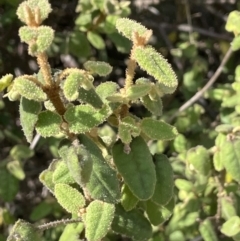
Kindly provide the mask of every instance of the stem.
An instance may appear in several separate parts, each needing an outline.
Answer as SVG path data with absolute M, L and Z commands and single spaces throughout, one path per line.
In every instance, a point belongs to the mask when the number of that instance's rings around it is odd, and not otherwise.
M 126 72 L 125 87 L 124 85 L 125 91 L 129 88 L 129 87 L 133 85 L 133 79 L 135 75 L 135 70 L 137 66 L 136 61 L 132 59 L 132 51 L 131 54 L 127 67 Z
M 46 54 L 47 53 L 42 53 L 38 54 L 37 58 L 37 62 L 40 68 L 44 78 L 45 82 L 47 86 L 51 86 L 53 82 L 51 74 L 51 68 L 48 62 L 48 58 Z
M 47 223 L 42 225 L 37 226 L 38 229 L 41 230 L 45 230 L 47 229 L 56 227 L 60 225 L 64 225 L 74 223 L 78 223 L 82 221 L 80 217 L 79 219 L 65 219 L 52 222 Z

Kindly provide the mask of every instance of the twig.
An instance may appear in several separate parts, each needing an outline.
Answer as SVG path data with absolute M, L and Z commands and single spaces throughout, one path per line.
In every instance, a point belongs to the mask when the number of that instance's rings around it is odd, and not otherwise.
M 41 225 L 40 225 L 36 227 L 40 230 L 45 230 L 49 228 L 51 228 L 61 225 L 65 224 L 64 225 L 68 224 L 81 222 L 83 220 L 80 218 L 76 219 L 65 219 L 51 222 Z
M 217 79 L 221 73 L 223 69 L 223 68 L 231 56 L 233 52 L 231 47 L 230 47 L 227 52 L 218 68 L 214 74 L 205 86 L 200 90 L 191 98 L 185 103 L 181 106 L 175 114 L 170 117 L 170 122 L 175 118 L 177 117 L 179 113 L 187 109 L 188 108 L 198 100 L 213 84 Z
M 36 134 L 34 137 L 32 142 L 31 143 L 29 148 L 32 150 L 36 147 L 37 144 L 41 137 L 39 134 Z

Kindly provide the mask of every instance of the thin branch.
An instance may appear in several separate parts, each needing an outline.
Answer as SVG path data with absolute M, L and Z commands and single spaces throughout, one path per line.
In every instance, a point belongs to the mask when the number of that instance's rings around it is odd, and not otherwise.
M 36 134 L 33 139 L 31 143 L 29 148 L 32 150 L 35 148 L 41 137 L 39 134 Z
M 172 116 L 171 115 L 170 121 L 171 121 L 178 116 L 179 113 L 182 112 L 188 108 L 196 102 L 206 91 L 210 88 L 220 75 L 223 69 L 223 68 L 231 56 L 233 52 L 232 48 L 230 47 L 223 59 L 220 65 L 214 74 L 205 86 L 200 90 L 191 98 L 179 108 L 177 112 Z
M 78 223 L 82 221 L 82 219 L 80 218 L 76 219 L 65 219 L 52 222 L 47 223 L 42 225 L 37 226 L 38 229 L 41 230 L 45 230 L 49 228 L 53 228 L 60 225 L 64 225 L 74 223 Z

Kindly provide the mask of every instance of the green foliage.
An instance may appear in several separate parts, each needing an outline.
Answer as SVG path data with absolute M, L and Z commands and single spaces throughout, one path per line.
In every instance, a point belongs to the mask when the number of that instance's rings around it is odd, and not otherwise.
M 114 217 L 115 206 L 112 204 L 106 203 L 96 200 L 92 202 L 91 202 L 87 208 L 86 211 L 86 216 L 85 220 L 86 228 L 86 236 L 88 240 L 92 241 L 96 241 L 102 239 L 107 233 L 110 228 L 112 222 Z
M 125 17 L 130 14 L 129 1 L 102 0 L 98 1 L 79 0 L 76 11 L 81 14 L 75 19 L 75 27 L 65 33 L 54 35 L 53 28 L 41 25 L 52 10 L 48 0 L 28 0 L 21 3 L 16 11 L 19 19 L 27 25 L 19 29 L 20 40 L 28 45 L 29 54 L 36 58 L 39 69 L 38 74 L 18 76 L 15 80 L 11 74 L 4 75 L 0 80 L 0 92 L 6 91 L 5 97 L 12 101 L 20 99 L 20 123 L 27 141 L 32 143 L 35 130 L 42 138 L 40 148 L 49 141 L 49 149 L 55 157 L 47 169 L 42 171 L 39 177 L 40 181 L 55 197 L 48 196 L 33 209 L 29 220 L 41 222 L 49 215 L 55 219 L 60 219 L 66 214 L 63 209 L 71 214 L 71 219 L 37 226 L 20 220 L 15 223 L 7 240 L 40 240 L 40 233 L 44 240 L 57 240 L 61 241 L 87 239 L 91 241 L 106 240 L 119 240 L 118 235 L 126 236 L 132 240 L 171 241 L 192 240 L 200 237 L 206 241 L 214 240 L 239 240 L 240 232 L 239 215 L 240 193 L 238 189 L 240 152 L 239 139 L 240 87 L 240 66 L 235 67 L 235 76 L 230 75 L 230 66 L 225 66 L 224 72 L 232 83 L 221 82 L 206 92 L 198 102 L 182 112 L 178 102 L 188 99 L 199 89 L 210 67 L 203 57 L 198 55 L 198 36 L 194 33 L 179 37 L 177 49 L 170 50 L 175 61 L 184 65 L 191 62 L 191 69 L 179 69 L 182 81 L 175 96 L 164 96 L 174 92 L 178 85 L 176 75 L 167 60 L 154 48 L 147 44 L 153 32 L 136 22 Z M 27 159 L 32 158 L 34 154 L 33 150 L 22 144 L 23 138 L 7 127 L 4 113 L 0 120 L 0 140 L 7 138 L 15 143 L 0 165 L 0 198 L 5 202 L 12 202 L 19 190 L 19 182 L 30 175 L 25 167 Z M 114 45 L 118 51 L 130 53 L 122 87 L 111 73 L 112 82 L 107 79 L 113 68 L 108 63 L 108 46 Z M 73 55 L 84 69 L 68 68 L 56 72 L 50 65 L 49 56 L 64 53 Z M 239 49 L 239 11 L 233 11 L 228 17 L 226 29 L 235 34 L 230 48 L 234 51 Z M 0 208 L 0 226 L 14 223 L 14 219 L 9 218 L 11 210 Z M 216 117 L 202 117 L 213 107 L 219 109 Z M 138 77 L 137 66 L 155 78 Z M 97 53 L 99 61 L 93 56 L 91 60 L 85 61 L 92 53 Z M 173 118 L 168 118 L 178 109 L 182 113 Z M 134 108 L 141 105 L 145 107 L 140 114 Z M 50 227 L 54 229 L 49 237 L 49 230 L 39 232 Z M 67 225 L 58 230 L 55 226 L 60 224 Z M 101 76 L 106 81 L 99 84 Z M 4 108 L 3 102 L 0 100 L 0 108 Z M 205 98 L 211 107 L 206 107 Z M 20 215 L 27 216 L 23 211 Z

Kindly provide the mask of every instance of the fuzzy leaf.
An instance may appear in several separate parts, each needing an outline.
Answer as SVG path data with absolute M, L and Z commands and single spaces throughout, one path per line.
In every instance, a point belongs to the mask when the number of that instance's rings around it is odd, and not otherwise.
M 39 87 L 33 82 L 29 80 L 22 77 L 19 77 L 15 79 L 14 84 L 14 89 L 21 95 L 27 99 L 41 102 L 47 99 L 47 97 L 46 95 L 40 87 Z
M 172 167 L 168 159 L 165 155 L 161 154 L 159 154 L 154 156 L 155 162 L 156 175 L 157 179 L 156 185 L 154 193 L 152 197 L 152 201 L 159 205 L 166 205 L 170 200 L 173 196 L 174 192 L 174 185 L 173 172 Z
M 71 107 L 65 112 L 64 116 L 65 120 L 69 123 L 69 130 L 74 133 L 82 133 L 90 131 L 93 127 L 97 126 L 105 121 L 112 111 L 111 110 L 107 105 L 104 105 L 103 108 L 98 111 L 91 106 L 89 105 L 79 105 L 77 106 Z
M 34 129 L 35 129 L 35 125 L 37 121 L 38 117 L 39 112 L 40 113 L 42 107 L 40 102 L 37 102 L 33 100 L 29 100 L 23 97 L 21 97 L 20 104 L 20 111 L 19 109 L 20 115 L 20 121 L 24 134 L 26 138 L 29 143 L 32 141 Z
M 117 29 L 122 35 L 131 40 L 133 40 L 133 36 L 134 32 L 137 32 L 139 36 L 144 37 L 147 33 L 149 30 L 137 22 L 133 20 L 131 20 L 127 18 L 119 18 L 116 22 L 116 27 Z
M 108 102 L 106 100 L 106 98 L 112 95 L 117 92 L 117 91 L 119 87 L 117 83 L 109 81 L 109 82 L 102 83 L 98 86 L 96 88 L 96 92 L 101 98 L 104 102 Z
M 57 199 L 59 203 L 64 209 L 73 214 L 77 214 L 80 210 L 82 208 L 85 206 L 85 200 L 83 195 L 76 189 L 66 184 L 63 184 L 59 183 L 55 185 L 54 194 Z
M 145 108 L 147 108 L 153 115 L 160 116 L 162 115 L 162 109 L 163 107 L 161 98 L 159 96 L 155 99 L 157 100 L 151 100 L 149 96 L 150 95 L 147 95 L 143 97 L 142 96 L 141 101 Z
M 62 122 L 62 119 L 60 115 L 54 112 L 52 112 L 48 110 L 45 111 L 41 112 L 38 116 L 38 120 L 36 125 L 36 129 L 39 134 L 44 137 L 48 137 L 57 135 L 62 132 L 60 126 Z
M 78 100 L 83 103 L 92 105 L 95 108 L 99 109 L 103 107 L 103 102 L 100 97 L 93 88 L 89 90 L 85 90 L 84 88 L 80 88 L 78 94 Z
M 85 187 L 86 184 L 89 180 L 91 175 L 93 162 L 91 156 L 84 146 L 82 145 L 77 144 L 73 145 L 68 145 L 62 146 L 60 150 L 59 149 L 59 154 L 63 159 L 67 165 L 67 166 L 72 177 L 74 178 L 75 182 L 79 184 L 80 186 Z
M 10 85 L 13 79 L 13 75 L 11 74 L 7 74 L 3 76 L 2 76 L 0 80 L 0 92 L 2 91 Z
M 140 67 L 144 70 L 150 75 L 152 76 L 158 81 L 156 86 L 159 90 L 165 94 L 169 94 L 174 92 L 176 90 L 177 86 L 177 78 L 170 64 L 163 58 L 161 54 L 159 54 L 156 50 L 149 46 L 145 46 L 147 47 L 136 47 L 134 50 L 133 55 L 135 59 L 138 63 Z
M 90 241 L 97 241 L 102 239 L 107 233 L 110 228 L 112 222 L 114 217 L 115 206 L 112 204 L 106 203 L 96 200 L 92 202 L 91 202 L 87 208 L 86 211 L 87 211 L 86 216 L 85 222 L 86 228 L 86 238 Z
M 193 167 L 196 172 L 205 176 L 207 176 L 209 173 L 211 169 L 211 163 L 208 151 L 202 146 L 197 146 L 197 147 L 189 149 L 187 153 L 187 162 L 188 162 L 190 166 L 188 167 L 192 168 Z
M 105 43 L 102 37 L 98 34 L 96 32 L 88 31 L 87 34 L 87 38 L 90 43 L 97 49 L 101 50 L 105 48 Z
M 239 182 L 240 182 L 240 139 L 233 137 L 228 136 L 223 144 L 223 148 L 221 149 L 222 161 L 223 164 L 228 173 L 232 176 L 232 178 Z
M 98 74 L 100 76 L 106 76 L 110 74 L 112 70 L 112 66 L 111 66 L 107 63 L 99 61 L 88 61 L 84 63 L 84 68 L 89 71 L 93 74 Z
M 39 179 L 42 183 L 42 184 L 46 186 L 50 192 L 54 193 L 54 189 L 55 183 L 53 181 L 53 174 L 57 167 L 59 163 L 60 162 L 62 161 L 55 159 L 54 159 L 49 166 L 48 169 L 47 169 L 40 173 L 39 178 Z
M 240 231 L 240 218 L 238 216 L 234 216 L 232 217 L 222 225 L 221 232 L 226 235 L 226 236 L 231 237 L 239 233 Z
M 44 52 L 49 48 L 53 41 L 54 37 L 54 32 L 52 28 L 47 26 L 41 26 L 37 28 L 37 32 L 38 34 L 36 42 L 37 46 L 37 50 L 36 52 L 40 53 Z
M 149 222 L 139 210 L 135 209 L 131 211 L 127 212 L 119 205 L 117 206 L 116 207 L 115 216 L 112 225 L 112 230 L 117 233 L 128 236 L 134 240 L 137 240 L 142 241 L 150 239 L 151 236 L 152 238 L 152 230 L 151 226 Z
M 122 190 L 121 195 L 122 193 L 121 200 L 121 205 L 124 207 L 125 211 L 129 211 L 136 207 L 136 206 L 138 202 L 138 198 L 133 195 L 133 194 L 126 184 L 124 184 L 122 188 Z
M 19 29 L 19 34 L 21 41 L 29 44 L 32 41 L 36 39 L 37 39 L 37 35 L 38 35 L 37 29 L 36 27 L 24 26 Z
M 232 11 L 229 15 L 227 20 L 226 25 L 225 27 L 228 32 L 234 32 L 236 35 L 240 33 L 239 23 L 240 21 L 240 12 L 236 10 L 234 11 Z
M 116 172 L 111 168 L 109 166 L 103 157 L 101 151 L 96 145 L 95 143 L 85 136 L 84 135 L 80 135 L 79 139 L 81 144 L 83 144 L 89 152 L 93 161 L 93 168 L 91 176 L 89 181 L 86 186 L 87 189 L 93 199 L 97 199 L 105 202 L 112 203 L 116 203 L 119 201 L 120 197 L 120 193 L 119 184 Z
M 1 182 L 0 189 L 0 198 L 5 202 L 10 202 L 13 200 L 17 193 L 19 189 L 19 181 L 11 174 L 9 172 L 6 168 L 2 167 L 0 169 L 0 184 Z
M 70 173 L 66 163 L 64 161 L 60 161 L 56 167 L 56 169 L 54 171 L 52 176 L 52 180 L 54 184 L 60 183 L 67 184 L 73 184 L 75 181 Z
M 150 138 L 154 140 L 170 140 L 175 138 L 178 134 L 177 129 L 174 127 L 162 121 L 155 120 L 151 118 L 144 118 L 141 123 L 140 126 L 141 130 Z
M 237 216 L 237 213 L 235 208 L 234 205 L 233 200 L 232 202 L 231 198 L 227 197 L 221 197 L 221 214 L 222 218 L 225 218 L 223 219 L 227 220 L 234 216 Z
M 146 83 L 142 84 L 136 84 L 129 87 L 126 92 L 126 97 L 127 97 L 131 100 L 136 100 L 141 97 L 145 96 L 150 92 L 151 88 L 152 88 L 151 83 Z
M 40 233 L 38 229 L 33 225 L 32 224 L 20 219 L 14 224 L 14 225 L 12 229 L 11 230 L 10 234 L 7 239 L 7 241 L 16 241 L 14 240 L 21 241 L 32 241 L 32 240 L 36 241 L 40 241 L 43 239 L 40 237 Z
M 82 77 L 78 72 L 74 72 L 69 74 L 64 82 L 63 86 L 63 90 L 64 96 L 65 96 L 67 100 L 72 101 L 76 100 L 78 97 L 78 89 L 79 89 Z
M 231 43 L 231 46 L 233 51 L 236 51 L 240 49 L 240 35 L 239 35 L 235 37 Z M 239 31 L 240 33 L 240 29 L 239 27 Z
M 40 14 L 40 20 L 39 24 L 48 17 L 49 14 L 52 10 L 48 0 L 28 0 L 23 2 L 19 5 L 19 6 L 17 10 L 17 14 L 20 20 L 25 23 L 27 24 L 27 18 L 25 9 L 27 5 L 31 10 L 34 16 L 36 14 L 36 10 L 38 10 Z
M 130 148 L 130 153 L 126 153 L 124 144 L 119 141 L 114 145 L 112 151 L 114 162 L 117 168 L 119 173 L 123 176 L 125 182 L 128 186 L 135 196 L 141 200 L 147 200 L 153 195 L 156 182 L 156 175 L 154 165 L 152 159 L 152 157 L 147 145 L 144 140 L 140 137 L 135 137 L 129 146 Z
M 132 117 L 128 116 L 124 118 L 123 118 L 119 124 L 119 130 L 118 134 L 123 143 L 128 144 L 132 141 L 132 137 L 130 136 L 136 137 L 140 135 L 140 132 L 141 130 L 134 119 Z
M 209 219 L 205 219 L 201 224 L 200 222 L 199 230 L 202 237 L 205 241 L 217 241 L 219 240 L 212 224 L 210 220 Z

